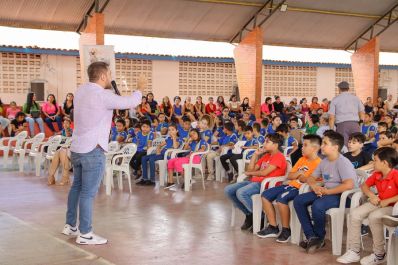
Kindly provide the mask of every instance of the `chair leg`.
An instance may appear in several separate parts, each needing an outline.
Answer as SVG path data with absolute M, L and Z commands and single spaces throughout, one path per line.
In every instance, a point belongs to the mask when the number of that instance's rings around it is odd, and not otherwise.
M 184 169 L 184 190 L 186 191 L 190 191 L 191 186 L 192 172 L 192 167 L 191 167 L 188 165 L 183 165 Z
M 233 227 L 234 227 L 235 223 L 236 213 L 236 209 L 234 205 L 232 203 L 231 218 L 231 222 L 230 226 Z
M 19 172 L 22 173 L 23 173 L 24 169 L 24 163 L 25 153 L 23 152 L 22 151 L 19 155 L 18 163 L 19 167 Z
M 123 173 L 122 171 L 119 171 L 118 178 L 118 184 L 119 190 L 123 190 L 123 181 L 122 177 Z
M 253 234 L 256 234 L 259 230 L 260 232 L 261 224 L 262 206 L 261 196 L 258 194 L 252 196 L 253 210 Z
M 8 165 L 9 149 L 5 149 L 3 152 L 4 166 L 5 169 L 6 167 L 7 169 Z
M 204 174 L 202 169 L 200 169 L 201 174 L 202 178 L 202 182 L 203 190 L 205 190 L 205 183 Z
M 331 217 L 332 237 L 332 249 L 333 255 L 340 256 L 342 251 L 342 241 L 343 233 L 344 217 L 344 213 L 341 213 L 341 210 L 337 209 L 331 209 L 330 215 Z
M 129 189 L 130 195 L 132 193 L 132 189 L 131 180 L 130 171 L 128 167 L 126 171 L 129 187 Z
M 41 155 L 40 157 L 39 155 L 35 157 L 35 169 L 36 177 L 40 177 L 41 167 Z

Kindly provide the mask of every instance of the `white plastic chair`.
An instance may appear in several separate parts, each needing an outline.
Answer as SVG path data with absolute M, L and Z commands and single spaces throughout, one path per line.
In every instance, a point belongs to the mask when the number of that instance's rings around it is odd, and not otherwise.
M 41 144 L 43 144 L 43 141 L 45 137 L 45 133 L 39 133 L 33 138 L 26 140 L 21 147 L 22 148 L 15 148 L 13 154 L 14 158 L 18 158 L 16 157 L 19 156 L 18 159 L 19 172 L 21 172 L 22 173 L 24 169 L 25 155 L 30 153 L 31 152 L 37 152 L 39 149 Z
M 253 211 L 253 234 L 255 234 L 259 231 L 260 231 L 261 226 L 262 208 L 262 204 L 261 195 L 265 189 L 268 183 L 268 188 L 276 187 L 277 184 L 282 182 L 282 183 L 286 181 L 288 173 L 290 172 L 292 168 L 291 164 L 287 161 L 287 167 L 284 176 L 274 177 L 267 178 L 263 180 L 261 184 L 260 193 L 258 194 L 252 195 Z M 267 223 L 265 214 L 264 217 L 264 222 Z
M 111 176 L 113 176 L 114 171 L 119 173 L 118 178 L 118 184 L 119 190 L 123 190 L 123 173 L 125 173 L 126 177 L 128 180 L 129 186 L 129 190 L 130 194 L 132 193 L 130 167 L 129 163 L 135 154 L 137 150 L 137 145 L 133 143 L 124 146 L 117 154 L 113 156 L 111 164 L 111 172 L 112 172 Z
M 28 135 L 27 131 L 23 131 L 14 137 L 4 137 L 0 139 L 0 151 L 3 151 L 3 164 L 5 169 L 8 165 L 8 162 L 9 152 L 14 150 L 16 147 L 16 149 L 20 149 L 24 140 L 26 139 Z M 13 142 L 15 142 L 15 146 L 12 145 Z M 8 141 L 6 145 L 5 141 Z
M 62 138 L 59 134 L 56 136 L 50 137 L 47 142 L 46 142 L 40 146 L 39 151 L 31 150 L 30 154 L 29 152 L 29 157 L 34 158 L 35 170 L 37 178 L 38 177 L 40 176 L 41 168 L 41 164 L 44 158 L 47 162 L 47 156 L 48 154 L 48 159 L 52 158 L 52 157 L 59 146 Z M 44 151 L 45 147 L 47 147 L 47 152 Z
M 155 139 L 152 142 L 152 146 L 147 150 L 147 154 L 149 155 L 156 151 L 157 147 L 165 141 L 165 138 L 161 137 L 159 137 Z
M 183 165 L 184 173 L 184 187 L 185 191 L 190 191 L 190 190 L 192 183 L 192 170 L 199 170 L 201 174 L 203 190 L 205 188 L 204 171 L 205 155 L 209 153 L 210 146 L 207 143 L 206 148 L 206 150 L 202 152 L 193 152 L 190 157 L 189 163 Z M 194 157 L 200 155 L 200 163 L 197 164 L 193 162 Z
M 215 170 L 215 177 L 216 181 L 222 182 L 223 178 L 226 178 L 226 172 L 224 168 L 223 168 L 221 163 L 220 158 L 222 155 L 227 154 L 227 153 L 230 149 L 231 148 L 223 147 L 219 156 L 217 156 L 214 158 Z
M 112 141 L 108 143 L 108 151 L 104 153 L 105 155 L 105 169 L 103 179 L 103 186 L 104 184 L 106 190 L 106 194 L 109 195 L 111 194 L 111 190 L 113 183 L 113 181 L 109 181 L 110 185 L 107 185 L 108 181 L 108 179 L 111 180 L 112 176 L 111 168 L 111 164 L 113 156 L 115 155 L 120 148 L 120 144 L 116 141 Z
M 237 161 L 238 165 L 238 176 L 242 175 L 244 172 L 246 167 L 247 166 L 245 165 L 250 163 L 250 158 L 248 158 L 250 152 L 254 152 L 258 149 L 247 149 L 243 152 L 242 157 L 242 159 L 238 159 Z
M 397 228 L 398 227 L 394 227 L 386 226 L 387 230 L 389 233 L 389 237 L 387 251 L 387 265 L 395 265 L 397 260 L 398 260 L 398 235 L 394 234 L 394 233 Z M 395 203 L 393 210 L 392 215 L 398 215 L 398 203 Z
M 178 153 L 184 153 L 188 151 L 182 149 L 184 144 L 181 144 L 179 149 L 167 149 L 164 155 L 164 158 L 165 159 L 156 161 L 155 164 L 158 165 L 159 173 L 159 185 L 163 187 L 167 181 L 167 164 L 168 160 L 175 158 Z

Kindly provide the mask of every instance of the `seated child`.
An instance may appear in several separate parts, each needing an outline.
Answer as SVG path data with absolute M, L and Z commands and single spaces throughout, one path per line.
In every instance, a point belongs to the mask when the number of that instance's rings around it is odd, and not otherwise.
M 318 156 L 318 154 L 322 139 L 317 135 L 305 135 L 302 149 L 303 155 L 294 166 L 288 176 L 289 181 L 288 184 L 279 186 L 265 190 L 262 194 L 262 200 L 263 210 L 267 217 L 268 221 L 268 226 L 256 234 L 262 238 L 278 237 L 276 241 L 281 243 L 285 243 L 290 239 L 291 233 L 289 223 L 290 225 L 290 212 L 288 204 L 291 201 L 299 194 L 300 187 L 313 172 L 322 160 Z M 282 227 L 281 233 L 279 235 L 279 229 L 276 220 L 276 216 L 274 207 L 272 202 L 276 200 L 278 209 L 281 217 Z
M 192 153 L 197 152 L 202 152 L 206 149 L 207 145 L 205 141 L 201 138 L 200 133 L 198 129 L 192 129 L 189 133 L 189 139 L 184 146 L 184 150 L 187 150 L 188 152 L 184 157 L 180 157 L 174 158 L 168 161 L 167 165 L 168 169 L 168 179 L 166 189 L 174 186 L 173 175 L 174 172 L 183 173 L 183 165 L 189 163 L 190 157 Z M 193 163 L 197 164 L 200 163 L 201 157 L 197 154 L 193 159 Z
M 274 116 L 271 121 L 271 124 L 268 125 L 266 133 L 269 134 L 277 133 L 276 132 L 276 130 L 278 126 L 282 124 L 282 121 L 280 117 L 278 116 Z
M 63 128 L 61 132 L 59 133 L 64 137 L 72 137 L 73 131 L 73 129 L 71 127 L 71 120 L 69 118 L 65 118 L 63 122 Z
M 262 119 L 261 123 L 261 127 L 260 131 L 261 135 L 266 136 L 267 132 L 267 129 L 269 124 L 269 120 L 267 118 L 263 118 L 265 119 Z
M 178 126 L 178 130 L 179 136 L 182 140 L 184 142 L 186 142 L 187 141 L 189 137 L 189 133 L 192 127 L 191 126 L 191 120 L 187 117 L 183 117 L 182 120 L 182 127 L 179 123 L 177 126 Z
M 137 180 L 140 176 L 140 172 L 142 159 L 143 156 L 147 155 L 147 150 L 152 146 L 152 142 L 154 138 L 154 133 L 150 131 L 151 129 L 151 124 L 149 120 L 143 120 L 141 123 L 141 131 L 137 133 L 136 137 L 131 141 L 137 145 L 137 151 L 133 157 L 130 163 L 133 169 L 137 172 L 136 177 Z
M 268 134 L 266 140 L 264 147 L 257 150 L 253 155 L 247 170 L 244 174 L 250 179 L 225 186 L 224 192 L 228 199 L 230 199 L 234 205 L 236 207 L 245 214 L 246 217 L 244 223 L 241 227 L 241 230 L 250 230 L 252 227 L 252 216 L 253 208 L 251 196 L 255 194 L 259 194 L 261 186 L 261 182 L 266 178 L 274 177 L 284 175 L 286 174 L 287 163 L 284 156 L 279 150 L 283 142 L 283 137 L 278 134 Z M 262 154 L 263 156 L 259 159 Z
M 166 121 L 166 118 L 165 114 L 161 112 L 161 113 L 158 114 L 158 122 L 159 122 L 157 126 L 156 127 L 156 132 L 160 132 L 162 136 L 167 135 L 167 129 L 169 125 Z
M 377 143 L 377 146 L 378 148 L 383 147 L 391 147 L 393 143 L 394 140 L 393 135 L 390 131 L 387 131 L 379 133 L 379 139 Z
M 116 142 L 123 143 L 127 138 L 127 134 L 125 130 L 125 121 L 122 119 L 118 119 L 116 122 L 116 131 L 112 131 L 111 134 L 111 141 L 118 141 Z
M 311 187 L 312 192 L 303 193 L 295 197 L 293 202 L 295 210 L 304 232 L 306 239 L 305 241 L 300 242 L 300 247 L 304 248 L 308 252 L 318 249 L 323 247 L 325 234 L 326 211 L 332 208 L 338 208 L 340 203 L 340 197 L 343 192 L 354 188 L 357 182 L 357 176 L 354 168 L 349 160 L 339 153 L 344 145 L 344 137 L 339 133 L 332 131 L 328 131 L 325 135 L 322 142 L 321 149 L 322 153 L 325 157 L 311 176 L 307 180 L 307 184 Z M 318 186 L 317 179 L 323 177 L 324 187 Z M 307 207 L 311 205 L 312 214 L 312 218 Z
M 362 184 L 361 189 L 365 196 L 368 197 L 368 201 L 351 211 L 350 218 L 348 241 L 348 251 L 342 256 L 337 259 L 338 262 L 346 264 L 351 263 L 361 262 L 361 264 L 383 264 L 386 260 L 386 249 L 383 224 L 381 219 L 385 215 L 391 215 L 395 203 L 398 202 L 398 171 L 394 168 L 398 163 L 398 154 L 392 147 L 383 147 L 376 150 L 374 154 L 374 166 L 375 172 Z M 361 243 L 361 226 L 364 218 L 368 218 L 373 241 L 373 253 L 361 259 L 360 257 Z M 375 186 L 377 191 L 375 194 L 370 188 Z
M 377 129 L 377 133 L 375 135 L 374 140 L 371 144 L 366 146 L 364 150 L 366 152 L 370 154 L 373 154 L 374 152 L 378 147 L 378 142 L 380 138 L 380 133 L 385 132 L 387 131 L 388 125 L 384 122 L 379 122 L 378 125 Z
M 316 134 L 322 137 L 324 136 L 324 132 L 330 129 L 329 124 L 329 115 L 326 113 L 325 113 L 320 116 L 320 126 L 316 132 Z
M 286 149 L 287 148 L 292 147 L 291 151 L 288 152 L 288 155 L 295 152 L 298 148 L 298 146 L 297 142 L 294 137 L 292 137 L 289 133 L 289 126 L 286 124 L 280 124 L 276 130 L 276 133 L 281 134 L 279 135 L 283 136 L 284 140 L 283 144 L 282 149 Z
M 317 131 L 319 127 L 319 116 L 315 114 L 308 115 L 308 112 L 306 116 L 305 133 L 308 134 L 316 134 Z
M 360 168 L 368 164 L 372 159 L 370 155 L 362 150 L 365 140 L 365 135 L 359 132 L 355 133 L 353 133 L 349 136 L 348 145 L 348 152 L 343 155 L 350 160 L 354 167 L 356 169 Z
M 182 140 L 178 136 L 177 125 L 171 123 L 168 127 L 168 135 L 162 143 L 156 147 L 156 153 L 147 155 L 142 157 L 142 173 L 143 173 L 141 181 L 136 184 L 138 185 L 151 186 L 155 186 L 155 162 L 159 160 L 163 160 L 165 152 L 169 149 L 177 149 L 182 144 Z M 149 173 L 148 170 L 148 162 L 149 164 Z
M 261 129 L 260 124 L 256 122 L 256 123 L 253 124 L 253 130 L 254 136 L 257 141 L 260 147 L 260 145 L 262 146 L 265 142 L 265 138 L 261 133 Z
M 215 176 L 214 167 L 214 160 L 218 155 L 219 157 L 221 153 L 224 148 L 232 148 L 237 141 L 238 141 L 238 137 L 237 136 L 234 132 L 234 125 L 230 122 L 226 122 L 224 125 L 223 131 L 224 135 L 223 137 L 219 137 L 217 142 L 213 144 L 217 144 L 221 147 L 220 148 L 216 150 L 210 150 L 206 157 L 207 165 L 209 173 L 207 179 L 208 180 L 214 180 L 214 174 Z
M 303 131 L 299 128 L 298 119 L 297 117 L 291 117 L 289 120 L 290 132 L 291 136 L 293 136 L 296 140 L 299 146 L 300 145 L 302 144 Z
M 18 112 L 15 117 L 15 119 L 11 121 L 11 132 L 10 136 L 13 137 L 14 137 L 23 131 L 27 131 L 27 121 L 25 120 L 26 114 L 23 112 Z
M 364 120 L 361 126 L 361 130 L 362 134 L 364 134 L 366 138 L 365 142 L 368 141 L 373 141 L 376 133 L 377 131 L 376 127 L 372 122 L 373 114 L 371 113 L 365 113 L 364 118 Z
M 220 157 L 220 161 L 228 176 L 228 179 L 230 182 L 234 179 L 233 172 L 230 170 L 229 163 L 226 161 L 229 160 L 233 167 L 233 168 L 237 174 L 238 170 L 238 165 L 237 161 L 238 159 L 242 159 L 243 155 L 243 152 L 247 149 L 255 149 L 258 147 L 258 143 L 256 139 L 253 136 L 253 128 L 250 126 L 246 126 L 244 130 L 244 134 L 246 141 L 245 145 L 241 148 L 243 150 L 238 154 L 236 154 L 232 152 L 228 152 L 228 153 L 223 155 Z
M 212 127 L 211 122 L 211 118 L 207 113 L 200 118 L 199 125 L 199 127 L 201 135 L 201 137 L 206 143 L 211 144 L 213 134 L 211 129 L 210 128 Z
M 242 118 L 246 125 L 247 126 L 252 126 L 254 122 L 250 119 L 250 113 L 247 111 L 243 113 L 243 118 Z
M 215 117 L 215 123 L 216 125 L 215 130 L 213 134 L 216 139 L 219 139 L 225 136 L 224 132 L 223 131 L 223 124 L 222 120 L 221 120 L 217 117 Z
M 244 133 L 244 129 L 246 126 L 245 122 L 243 120 L 239 120 L 235 123 L 236 133 L 238 137 L 238 140 L 243 141 L 245 140 Z

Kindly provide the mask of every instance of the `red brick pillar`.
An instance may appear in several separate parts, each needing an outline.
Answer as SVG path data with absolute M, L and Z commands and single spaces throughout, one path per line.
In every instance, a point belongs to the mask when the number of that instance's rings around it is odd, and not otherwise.
M 234 50 L 234 56 L 237 79 L 239 90 L 240 98 L 248 97 L 250 99 L 250 103 L 255 109 L 255 113 L 257 117 L 260 117 L 260 112 L 262 85 L 262 58 L 263 36 L 262 29 L 258 27 L 245 36 L 245 37 Z
M 376 103 L 378 95 L 378 85 L 379 63 L 379 38 L 375 37 L 358 50 L 351 56 L 351 60 L 353 76 L 355 84 L 356 95 L 365 103 L 367 97 L 372 97 L 373 101 Z
M 84 29 L 84 33 L 94 33 L 96 36 L 96 45 L 104 45 L 104 14 L 100 13 L 96 13 L 91 17 L 89 19 L 86 28 Z

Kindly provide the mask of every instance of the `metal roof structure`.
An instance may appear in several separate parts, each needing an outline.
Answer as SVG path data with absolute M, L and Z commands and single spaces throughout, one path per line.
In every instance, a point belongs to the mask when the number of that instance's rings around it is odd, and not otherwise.
M 105 13 L 105 33 L 117 34 L 215 41 L 238 42 L 240 37 L 252 29 L 253 25 L 261 26 L 264 32 L 264 44 L 285 46 L 340 49 L 353 49 L 358 48 L 369 38 L 380 34 L 380 45 L 381 51 L 398 52 L 398 13 L 398 0 L 392 0 L 234 0 L 75 0 L 71 1 L 53 0 L 1 0 L 0 5 L 0 25 L 17 27 L 69 31 L 78 31 L 83 28 L 87 17 L 96 11 Z

